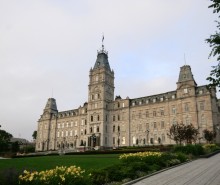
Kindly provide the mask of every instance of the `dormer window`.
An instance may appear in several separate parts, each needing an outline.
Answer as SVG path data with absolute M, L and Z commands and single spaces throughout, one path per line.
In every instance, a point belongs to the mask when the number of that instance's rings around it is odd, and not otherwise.
M 188 89 L 186 88 L 183 90 L 185 94 L 188 93 Z
M 199 94 L 203 94 L 203 90 L 199 90 Z

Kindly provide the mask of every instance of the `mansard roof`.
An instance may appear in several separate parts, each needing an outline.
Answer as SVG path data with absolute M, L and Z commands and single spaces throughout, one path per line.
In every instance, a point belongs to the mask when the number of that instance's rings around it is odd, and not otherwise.
M 111 71 L 111 70 L 108 60 L 108 52 L 104 50 L 104 46 L 99 52 L 98 50 L 97 59 L 93 69 L 95 69 L 104 68 L 110 71 Z
M 172 91 L 164 93 L 148 96 L 132 99 L 130 99 L 130 105 L 140 105 L 152 103 L 161 102 L 167 100 L 173 100 L 177 98 L 176 96 L 177 92 L 178 91 Z M 209 90 L 206 85 L 202 85 L 204 86 L 200 86 L 196 87 L 196 95 L 202 95 L 210 92 L 209 91 Z

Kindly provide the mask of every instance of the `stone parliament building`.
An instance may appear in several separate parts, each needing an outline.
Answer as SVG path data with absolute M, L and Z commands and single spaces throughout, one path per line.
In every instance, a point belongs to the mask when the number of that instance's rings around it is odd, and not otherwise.
M 216 96 L 216 89 L 207 89 L 206 85 L 198 86 L 195 81 L 189 65 L 185 65 L 181 67 L 177 84 L 176 90 L 160 94 L 132 99 L 127 98 L 123 99 L 119 96 L 114 97 L 114 73 L 109 64 L 108 59 L 108 54 L 105 50 L 102 44 L 102 49 L 98 51 L 97 58 L 94 67 L 89 71 L 88 102 L 76 109 L 58 112 L 55 98 L 49 98 L 41 116 L 38 122 L 36 145 L 36 151 L 62 150 L 79 151 L 93 149 L 100 149 L 115 148 L 123 146 L 139 146 L 165 144 L 175 144 L 167 136 L 168 131 L 172 124 L 181 123 L 187 124 L 192 124 L 199 129 L 201 139 L 200 142 L 206 142 L 202 137 L 202 132 L 204 129 L 215 130 L 219 131 L 220 105 Z M 217 133 L 216 143 L 220 141 L 219 132 Z

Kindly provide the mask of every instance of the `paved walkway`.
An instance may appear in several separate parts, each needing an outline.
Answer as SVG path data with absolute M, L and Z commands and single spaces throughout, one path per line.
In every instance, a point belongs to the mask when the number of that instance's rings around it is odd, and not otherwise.
M 133 184 L 136 185 L 220 185 L 220 154 L 218 154 L 214 156 L 209 158 L 199 159 L 194 161 L 177 167 L 163 172 L 150 177 L 142 180 L 136 183 Z

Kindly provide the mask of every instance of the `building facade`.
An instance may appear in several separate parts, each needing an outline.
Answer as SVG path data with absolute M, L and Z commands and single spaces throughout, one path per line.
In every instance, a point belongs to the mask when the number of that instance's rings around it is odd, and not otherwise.
M 36 151 L 61 150 L 80 150 L 114 148 L 122 146 L 135 146 L 165 144 L 174 144 L 167 136 L 168 131 L 172 124 L 181 123 L 187 124 L 192 124 L 199 129 L 200 135 L 200 142 L 204 142 L 202 131 L 205 129 L 216 130 L 217 134 L 216 141 L 219 142 L 219 120 L 220 116 L 219 112 L 220 108 L 215 89 L 209 89 L 205 86 L 197 86 L 192 73 L 190 66 L 187 65 L 181 66 L 176 90 L 155 95 L 132 99 L 126 98 L 124 99 L 119 96 L 114 97 L 114 72 L 110 67 L 108 60 L 108 54 L 102 45 L 102 49 L 98 51 L 97 58 L 94 67 L 89 71 L 88 101 L 77 109 L 59 112 L 54 98 L 49 98 L 45 108 L 38 122 L 38 126 L 36 144 Z

